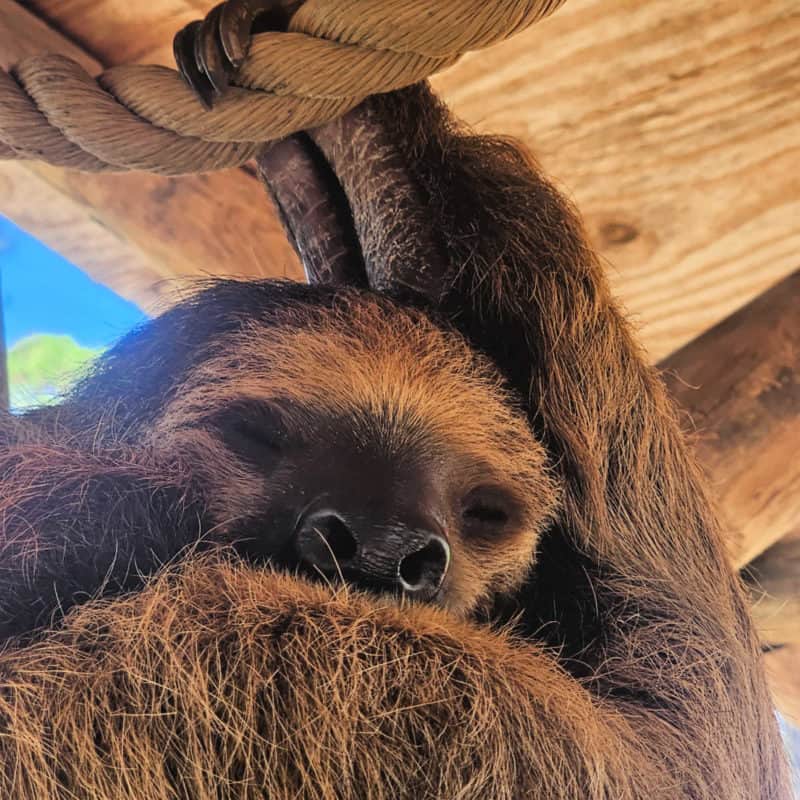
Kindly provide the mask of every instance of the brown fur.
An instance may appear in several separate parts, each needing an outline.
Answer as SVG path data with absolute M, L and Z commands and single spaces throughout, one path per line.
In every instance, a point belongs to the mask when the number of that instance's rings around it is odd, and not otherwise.
M 0 714 L 7 731 L 0 740 L 0 795 L 20 800 L 76 798 L 96 800 L 248 799 L 371 800 L 442 798 L 602 797 L 617 800 L 642 796 L 649 781 L 654 799 L 675 797 L 653 764 L 629 756 L 606 731 L 633 740 L 628 724 L 611 709 L 596 705 L 540 650 L 472 626 L 425 606 L 403 608 L 343 590 L 337 594 L 287 577 L 247 569 L 201 562 L 180 575 L 165 575 L 129 599 L 77 610 L 66 630 L 33 647 L 0 655 Z
M 563 497 L 555 520 L 542 542 L 539 565 L 518 595 L 527 641 L 518 641 L 432 608 L 401 608 L 351 591 L 335 592 L 288 577 L 203 560 L 150 582 L 147 589 L 124 599 L 81 608 L 42 641 L 0 655 L 5 794 L 16 798 L 538 798 L 545 800 L 786 800 L 790 796 L 781 745 L 742 588 L 727 561 L 703 480 L 686 446 L 659 377 L 644 363 L 571 209 L 527 158 L 507 142 L 460 134 L 422 86 L 372 100 L 316 136 L 347 194 L 372 287 L 414 285 L 487 354 L 522 400 Z M 373 386 L 409 386 L 403 412 L 415 406 L 427 421 L 455 380 L 464 380 L 463 353 L 443 373 L 391 362 L 411 330 L 366 347 L 327 327 L 325 337 L 277 334 L 271 345 L 305 360 L 309 372 L 282 365 L 274 380 L 316 402 L 343 404 L 351 411 L 374 396 Z M 491 435 L 513 436 L 513 424 L 498 406 L 489 418 L 495 430 L 478 430 L 488 419 L 462 415 L 446 404 L 447 423 L 428 429 L 430 442 L 445 433 L 483 454 Z M 221 400 L 204 394 L 204 380 L 167 407 L 160 443 L 192 418 L 195 408 Z M 71 496 L 61 482 L 31 482 L 24 506 L 36 518 L 32 504 L 39 490 L 40 507 Z M 578 566 L 562 586 L 547 571 L 565 567 L 552 552 Z M 333 353 L 348 352 L 342 378 L 328 377 Z M 147 458 L 161 459 L 158 435 L 146 441 Z M 182 486 L 182 466 L 157 473 Z M 237 391 L 271 391 L 265 384 L 239 382 Z M 571 594 L 591 594 L 571 617 Z M 493 467 L 513 471 L 516 455 Z M 210 363 L 210 383 L 225 365 Z M 19 504 L 7 503 L 5 512 L 19 515 Z

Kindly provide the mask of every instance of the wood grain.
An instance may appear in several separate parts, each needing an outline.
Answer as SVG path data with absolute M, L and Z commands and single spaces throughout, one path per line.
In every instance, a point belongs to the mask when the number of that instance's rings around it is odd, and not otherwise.
M 688 424 L 693 427 L 699 459 L 710 476 L 726 528 L 731 555 L 738 566 L 742 566 L 784 536 L 800 527 L 800 380 L 800 272 L 796 273 L 662 362 L 669 390 L 688 413 Z
M 762 640 L 774 645 L 794 644 L 800 647 L 800 526 L 798 528 L 773 545 L 749 564 L 746 571 L 747 581 L 754 601 L 752 606 L 754 618 Z
M 800 724 L 800 588 L 800 407 L 800 272 L 794 274 L 662 362 L 669 390 L 686 411 L 687 427 L 692 433 L 700 460 L 711 480 L 732 559 L 740 567 L 747 565 L 747 584 L 751 592 L 753 617 L 762 642 L 781 647 L 764 656 L 769 682 L 777 704 L 783 714 Z
M 161 311 L 190 290 L 197 280 L 216 273 L 214 258 L 224 262 L 227 258 L 225 238 L 205 242 L 209 228 L 202 218 L 174 221 L 173 214 L 181 214 L 180 203 L 142 202 L 147 193 L 164 192 L 165 181 L 138 175 L 92 177 L 88 182 L 84 177 L 41 166 L 31 169 L 17 162 L 0 164 L 0 212 L 19 226 L 122 295 L 133 300 L 150 313 Z M 250 249 L 253 241 L 265 239 L 263 230 L 255 233 L 244 232 L 238 248 L 247 262 L 241 277 L 273 277 L 282 273 L 293 278 L 293 262 L 281 262 L 268 255 L 283 246 L 283 240 L 278 238 L 265 255 Z M 173 230 L 187 238 L 187 246 L 175 252 Z M 213 182 L 193 187 L 213 193 L 216 188 Z M 173 190 L 173 198 L 179 200 L 183 193 L 181 184 Z M 227 236 L 240 235 L 229 225 Z
M 475 54 L 435 81 L 456 110 L 482 130 L 498 130 L 521 137 L 574 198 L 587 221 L 592 238 L 608 262 L 614 288 L 640 325 L 644 340 L 654 360 L 664 357 L 800 265 L 800 5 L 794 0 L 770 0 L 756 4 L 687 0 L 677 4 L 668 0 L 571 0 L 552 17 L 524 34 L 484 53 Z
M 151 0 L 145 3 L 133 3 L 127 0 L 23 0 L 22 4 L 43 18 L 106 66 L 123 63 L 159 63 L 174 66 L 171 51 L 172 36 L 184 25 L 205 15 L 216 3 L 212 0 Z
M 108 284 L 120 289 L 146 306 L 155 307 L 157 303 L 152 295 L 137 296 L 136 287 L 128 285 L 132 274 L 144 275 L 155 284 L 163 278 L 154 269 L 154 265 L 138 250 L 119 237 L 99 220 L 87 212 L 87 208 L 54 188 L 36 174 L 18 163 L 9 163 L 0 166 L 0 191 L 3 213 L 19 226 L 69 259 L 78 262 L 92 276 L 102 275 Z M 0 251 L 0 267 L 3 255 Z
M 196 279 L 220 274 L 247 278 L 274 277 L 300 278 L 302 274 L 297 258 L 289 246 L 261 184 L 244 169 L 178 179 L 135 173 L 120 175 L 95 175 L 65 171 L 26 162 L 0 162 L 0 212 L 85 269 L 88 273 L 146 309 L 161 308 Z M 22 57 L 40 52 L 61 52 L 79 61 L 89 72 L 100 72 L 98 63 L 11 0 L 0 0 L 0 66 L 9 66 Z
M 800 645 L 792 645 L 769 653 L 765 656 L 764 661 L 768 681 L 776 706 L 784 717 L 796 727 L 800 727 L 800 671 L 797 667 L 800 663 Z

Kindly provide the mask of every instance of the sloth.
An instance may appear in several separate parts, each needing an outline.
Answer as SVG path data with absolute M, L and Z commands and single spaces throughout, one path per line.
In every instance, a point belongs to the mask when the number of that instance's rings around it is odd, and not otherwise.
M 309 285 L 219 281 L 119 342 L 59 406 L 4 420 L 0 431 L 2 480 L 0 634 L 10 643 L 44 635 L 72 608 L 100 595 L 137 594 L 165 564 L 189 563 L 198 548 L 237 553 L 241 560 L 365 590 L 379 600 L 408 598 L 411 618 L 429 604 L 442 606 L 432 634 L 386 634 L 396 648 L 410 647 L 422 663 L 402 708 L 430 710 L 409 736 L 394 728 L 377 764 L 371 739 L 355 754 L 375 770 L 346 797 L 382 797 L 390 781 L 437 781 L 402 748 L 435 743 L 448 787 L 403 796 L 479 796 L 464 788 L 474 777 L 447 743 L 464 728 L 472 765 L 492 765 L 497 746 L 508 756 L 495 796 L 566 798 L 788 798 L 780 740 L 742 587 L 727 559 L 715 515 L 660 378 L 647 363 L 610 293 L 575 212 L 518 145 L 460 130 L 424 84 L 368 100 L 341 119 L 267 148 L 258 164 L 309 277 Z M 300 627 L 280 651 L 287 670 L 297 646 L 299 697 L 349 697 L 343 667 L 313 683 L 308 649 L 336 650 L 356 623 L 326 606 L 333 621 L 305 645 Z M 422 644 L 426 635 L 446 650 L 448 618 L 467 649 L 446 669 Z M 408 653 L 357 671 L 358 680 L 408 677 Z M 476 624 L 507 625 L 529 648 L 510 647 Z M 504 713 L 492 714 L 488 698 L 516 686 Z M 301 774 L 336 783 L 320 759 Z M 464 684 L 463 709 L 453 698 L 446 675 Z M 526 731 L 495 736 L 507 717 Z M 283 731 L 288 707 L 284 703 L 270 724 Z M 297 796 L 340 796 L 303 785 Z M 97 641 L 70 651 L 79 656 L 104 646 Z M 173 750 L 186 737 L 171 732 L 164 740 Z M 194 774 L 179 759 L 170 776 Z M 140 727 L 167 723 L 141 715 Z M 301 743 L 309 725 L 296 718 Z M 275 625 L 291 628 L 294 611 Z M 366 640 L 380 654 L 379 633 Z M 37 675 L 43 662 L 30 650 Z
M 6 426 L 5 463 L 21 458 L 13 481 L 5 481 L 4 583 L 1 632 L 10 636 L 48 622 L 84 598 L 127 590 L 184 551 L 227 544 L 250 562 L 265 563 L 335 582 L 339 578 L 364 589 L 438 604 L 462 616 L 523 582 L 539 536 L 555 510 L 557 492 L 542 445 L 536 441 L 521 410 L 489 361 L 472 350 L 460 334 L 421 312 L 371 294 L 266 282 L 220 281 L 130 335 L 101 360 L 93 374 L 59 407 L 39 410 Z M 55 467 L 60 474 L 45 505 L 20 482 L 22 470 L 31 470 L 30 480 L 49 480 Z M 96 466 L 73 473 L 62 455 L 64 446 Z M 19 578 L 8 579 L 10 569 L 19 569 Z

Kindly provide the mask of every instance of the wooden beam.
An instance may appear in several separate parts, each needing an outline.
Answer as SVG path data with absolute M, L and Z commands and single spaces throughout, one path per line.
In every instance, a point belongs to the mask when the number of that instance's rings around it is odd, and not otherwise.
M 722 519 L 731 557 L 738 567 L 748 566 L 744 573 L 751 595 L 753 616 L 762 642 L 780 647 L 764 655 L 768 678 L 778 709 L 800 724 L 800 679 L 796 664 L 800 663 L 800 459 L 800 339 L 800 272 L 795 273 L 661 363 L 669 390 L 686 411 L 687 427 L 692 433 L 700 460 L 710 478 Z
M 433 81 L 455 111 L 481 131 L 515 135 L 527 143 L 543 166 L 574 199 L 609 270 L 615 292 L 635 318 L 642 338 L 654 362 L 667 356 L 798 268 L 800 245 L 800 5 L 796 0 L 768 0 L 746 4 L 717 0 L 627 0 L 569 0 L 552 17 L 498 46 L 471 55 Z
M 216 4 L 217 0 L 154 0 L 144 3 L 131 4 L 130 0 L 24 0 L 23 4 L 108 66 L 124 63 L 155 63 L 173 67 L 172 37 L 183 26 L 202 17 Z
M 247 278 L 278 277 L 299 278 L 303 275 L 296 257 L 289 246 L 260 183 L 243 169 L 177 179 L 136 173 L 120 175 L 97 175 L 65 171 L 27 162 L 0 162 L 0 212 L 115 290 L 149 310 L 160 308 L 194 279 L 216 275 L 236 275 Z M 0 66 L 8 67 L 25 56 L 43 52 L 60 52 L 77 60 L 93 74 L 102 70 L 96 61 L 11 0 L 0 0 Z
M 149 311 L 155 311 L 160 304 L 159 292 L 162 288 L 167 296 L 172 288 L 158 270 L 159 266 L 131 242 L 108 227 L 92 211 L 91 206 L 81 203 L 51 185 L 36 170 L 28 169 L 20 162 L 0 164 L 0 211 L 16 224 L 122 295 L 134 300 Z M 148 277 L 149 290 L 136 279 Z
M 792 645 L 765 654 L 764 663 L 768 681 L 776 706 L 784 717 L 795 726 L 800 727 L 800 671 L 797 666 L 800 662 L 800 645 Z
M 800 528 L 773 545 L 749 564 L 745 572 L 747 584 L 753 598 L 753 615 L 762 640 L 774 645 L 800 645 Z
M 800 527 L 800 374 L 800 272 L 794 274 L 662 362 L 669 390 L 687 412 L 701 462 L 710 476 L 726 529 L 732 558 L 739 567 L 744 566 L 774 543 Z

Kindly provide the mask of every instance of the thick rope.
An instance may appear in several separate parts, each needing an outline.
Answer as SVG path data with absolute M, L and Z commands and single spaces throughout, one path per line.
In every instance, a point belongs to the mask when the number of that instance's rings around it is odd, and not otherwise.
M 23 60 L 9 73 L 0 70 L 0 159 L 38 159 L 60 166 L 89 171 L 120 171 L 139 169 L 169 175 L 216 170 L 241 164 L 258 152 L 265 142 L 322 124 L 347 112 L 370 94 L 390 91 L 417 82 L 454 63 L 465 52 L 489 46 L 524 29 L 553 12 L 565 0 L 307 0 L 291 18 L 287 31 L 255 35 L 247 60 L 224 97 L 208 112 L 175 71 L 164 67 L 136 65 L 113 67 L 94 79 L 74 61 L 59 55 L 36 56 Z

